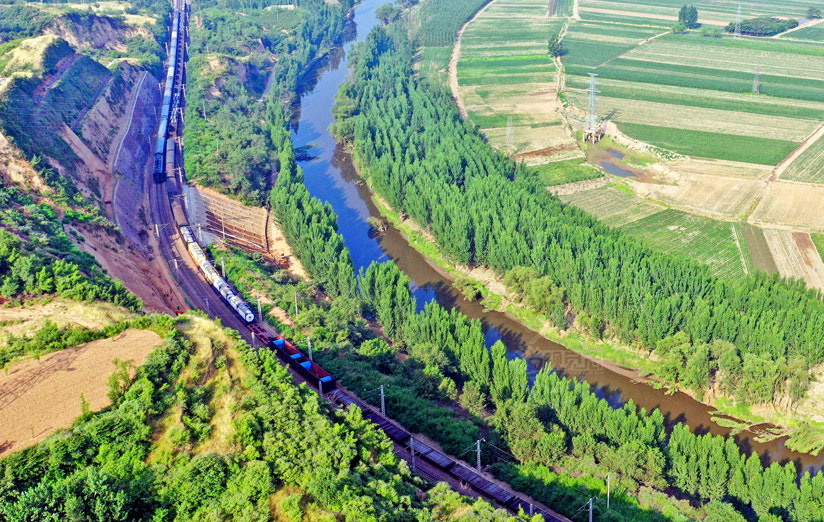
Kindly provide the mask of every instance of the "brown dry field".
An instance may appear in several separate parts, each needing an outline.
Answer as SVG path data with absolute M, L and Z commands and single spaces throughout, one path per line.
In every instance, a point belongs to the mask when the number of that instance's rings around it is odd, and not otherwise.
M 824 230 L 824 186 L 778 180 L 770 184 L 764 192 L 762 200 L 756 208 L 750 220 L 751 222 L 796 227 L 811 230 Z
M 115 338 L 97 341 L 46 355 L 38 360 L 26 360 L 12 366 L 0 374 L 0 457 L 38 443 L 56 430 L 68 428 L 81 413 L 81 394 L 85 397 L 92 411 L 100 410 L 110 404 L 107 396 L 109 375 L 117 369 L 113 360 L 118 359 L 138 365 L 143 364 L 150 352 L 162 341 L 156 333 L 145 330 L 127 330 Z
M 777 265 L 779 273 L 785 277 L 804 279 L 809 287 L 816 288 L 824 290 L 824 263 L 809 235 L 805 233 L 774 229 L 765 229 L 764 234 L 772 255 Z
M 750 179 L 765 178 L 769 175 L 773 168 L 769 166 L 721 160 L 693 158 L 685 158 L 672 162 L 667 165 L 669 169 L 678 174 L 687 175 L 703 175 L 726 176 L 734 178 L 741 178 Z
M 644 192 L 654 199 L 660 200 L 688 210 L 729 218 L 738 216 L 744 212 L 762 189 L 763 182 L 756 180 L 692 174 L 688 176 L 682 176 L 676 185 L 652 184 L 636 184 L 640 192 Z

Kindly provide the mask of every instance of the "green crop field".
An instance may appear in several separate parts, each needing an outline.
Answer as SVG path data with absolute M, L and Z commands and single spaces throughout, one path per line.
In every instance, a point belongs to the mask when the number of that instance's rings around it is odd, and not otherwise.
M 453 46 L 441 46 L 437 47 L 423 47 L 417 62 L 417 69 L 420 75 L 435 84 L 446 85 L 448 81 L 448 68 Z
M 580 181 L 599 178 L 603 176 L 602 172 L 580 159 L 558 161 L 535 166 L 528 168 L 530 172 L 538 176 L 543 186 L 553 186 Z
M 600 93 L 599 114 L 610 117 L 630 137 L 689 156 L 767 165 L 778 164 L 814 131 L 824 118 L 824 69 L 809 65 L 824 58 L 824 46 L 809 42 L 762 38 L 708 38 L 693 32 L 682 35 L 670 33 L 626 47 L 627 37 L 642 35 L 652 28 L 635 25 L 582 22 L 571 25 L 568 56 L 563 56 L 569 100 L 580 109 L 587 106 L 588 73 L 597 73 Z M 678 11 L 669 0 L 651 0 L 623 5 L 606 0 L 585 0 L 582 5 L 596 9 L 662 16 Z M 605 32 L 605 45 L 597 44 L 598 26 L 619 28 Z M 757 67 L 759 95 L 753 94 Z M 774 8 L 764 4 L 758 10 L 768 10 Z
M 820 24 L 815 26 L 803 28 L 785 35 L 783 38 L 797 40 L 808 40 L 820 42 L 824 42 L 824 24 Z
M 746 274 L 748 254 L 739 249 L 736 243 L 736 232 L 732 223 L 718 221 L 671 209 L 667 209 L 620 227 L 622 231 L 636 238 L 653 249 L 664 251 L 679 256 L 689 257 L 710 265 L 716 275 L 727 278 L 737 278 Z
M 618 123 L 621 130 L 642 141 L 686 155 L 767 165 L 773 165 L 779 163 L 797 147 L 797 143 L 749 136 L 734 135 L 628 123 Z
M 824 183 L 824 137 L 821 137 L 791 163 L 784 172 L 781 177 L 783 179 L 815 183 Z
M 540 150 L 562 150 L 565 154 L 557 160 L 581 155 L 568 152 L 575 148 L 574 141 L 566 132 L 557 111 L 557 94 L 558 72 L 554 59 L 548 54 L 547 45 L 550 35 L 560 33 L 566 22 L 564 18 L 547 18 L 547 10 L 551 7 L 546 0 L 497 0 L 468 25 L 461 38 L 461 52 L 457 73 L 460 95 L 471 121 L 481 128 L 490 144 L 511 154 Z
M 663 207 L 648 203 L 630 194 L 611 186 L 605 186 L 597 188 L 578 192 L 560 197 L 564 202 L 581 208 L 610 226 L 622 226 L 662 211 Z
M 824 234 L 811 234 L 811 238 L 823 261 L 824 259 Z
M 413 17 L 415 25 L 419 28 L 418 36 L 423 46 L 448 46 L 454 42 L 455 35 L 463 24 L 469 20 L 488 0 L 466 0 L 459 2 L 452 0 L 428 0 L 420 5 Z

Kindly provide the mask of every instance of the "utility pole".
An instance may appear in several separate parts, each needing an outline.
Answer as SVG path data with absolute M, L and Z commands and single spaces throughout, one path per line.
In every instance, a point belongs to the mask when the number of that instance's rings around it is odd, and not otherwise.
M 176 258 L 174 258 L 174 269 L 176 273 L 179 270 L 178 259 Z
M 252 340 L 252 347 L 255 348 L 256 346 L 255 338 L 255 334 L 252 330 L 251 334 Z
M 386 418 L 385 403 L 385 393 L 384 386 L 382 383 L 380 386 L 380 397 L 381 411 L 381 415 Z
M 414 443 L 414 439 L 412 436 L 410 439 L 411 463 L 412 471 L 415 472 L 416 470 L 415 462 Z
M 207 310 L 207 315 L 211 315 L 210 305 L 209 298 L 205 298 L 205 302 Z
M 295 290 L 294 295 L 295 313 L 296 318 L 299 317 L 299 314 L 297 302 L 297 294 Z
M 309 337 L 308 340 L 308 352 L 310 361 L 313 361 L 313 352 L 312 348 L 311 337 Z
M 611 475 L 608 474 L 607 487 L 608 485 L 607 500 L 607 510 L 611 509 L 610 508 L 610 483 Z
M 480 472 L 481 474 L 481 441 L 480 439 L 476 441 L 476 468 L 479 474 Z
M 262 320 L 262 309 L 261 304 L 260 297 L 257 297 L 257 306 L 258 316 L 259 320 Z
M 589 522 L 593 522 L 593 500 L 591 497 L 589 500 Z
M 199 241 L 202 246 L 203 243 L 203 238 L 202 227 L 200 223 L 197 224 L 198 231 L 198 235 Z
M 220 262 L 221 260 L 222 276 L 222 277 L 226 278 L 225 266 L 225 262 L 223 257 L 221 257 Z

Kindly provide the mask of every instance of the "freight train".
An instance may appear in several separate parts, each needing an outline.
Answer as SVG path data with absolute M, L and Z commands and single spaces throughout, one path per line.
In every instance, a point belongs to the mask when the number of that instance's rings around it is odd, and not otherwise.
M 178 32 L 180 28 L 181 11 L 175 8 L 172 12 L 172 22 L 171 45 L 169 51 L 169 61 L 166 75 L 162 109 L 155 149 L 153 168 L 153 178 L 155 183 L 163 183 L 167 177 L 166 171 L 167 155 L 167 142 L 169 131 L 169 122 L 175 78 L 175 74 L 179 51 L 178 46 Z M 173 146 L 171 161 L 173 168 Z
M 179 227 L 180 232 L 183 239 L 192 258 L 200 269 L 209 283 L 222 298 L 226 301 L 229 306 L 241 319 L 246 325 L 255 322 L 256 318 L 254 313 L 248 304 L 241 298 L 236 293 L 226 280 L 219 274 L 199 245 L 195 240 L 194 235 L 188 227 Z
M 335 403 L 344 408 L 355 407 L 362 411 L 364 418 L 369 419 L 393 441 L 413 451 L 414 458 L 422 460 L 455 478 L 465 485 L 483 496 L 516 513 L 522 509 L 524 513 L 531 516 L 539 515 L 547 522 L 565 522 L 552 513 L 534 506 L 523 499 L 486 479 L 481 474 L 426 444 L 413 438 L 410 433 L 390 422 L 386 419 L 351 398 L 340 390 L 335 390 L 327 396 Z

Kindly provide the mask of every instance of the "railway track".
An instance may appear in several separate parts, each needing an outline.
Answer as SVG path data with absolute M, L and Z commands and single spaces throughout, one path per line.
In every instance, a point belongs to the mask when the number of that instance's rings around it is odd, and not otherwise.
M 224 326 L 234 329 L 250 344 L 275 350 L 284 359 L 275 343 L 277 332 L 266 324 L 259 322 L 248 325 L 241 320 L 224 300 L 220 298 L 190 260 L 177 225 L 179 220 L 175 218 L 174 206 L 178 205 L 185 177 L 177 138 L 182 134 L 184 121 L 181 116 L 168 129 L 168 143 L 163 145 L 165 178 L 158 183 L 149 180 L 148 197 L 160 254 L 164 258 L 166 269 L 179 286 L 190 308 L 206 311 L 210 317 L 219 318 Z M 413 434 L 382 416 L 354 394 L 340 388 L 325 394 L 321 384 L 319 392 L 342 408 L 357 407 L 393 441 L 396 455 L 411 463 L 418 474 L 431 481 L 446 481 L 459 493 L 477 498 L 484 497 L 515 513 L 521 508 L 528 514 L 540 514 L 547 522 L 570 522 L 565 517 L 529 502 L 504 485 L 496 484 L 454 458 L 443 453 L 423 442 L 415 439 Z M 174 9 L 180 13 L 176 45 L 169 45 L 179 53 L 175 58 L 172 94 L 178 94 L 181 113 L 185 108 L 185 83 L 186 37 L 188 33 L 188 12 L 184 0 L 176 0 Z M 294 365 L 286 364 L 296 382 L 304 382 L 317 390 L 318 386 L 295 369 Z

